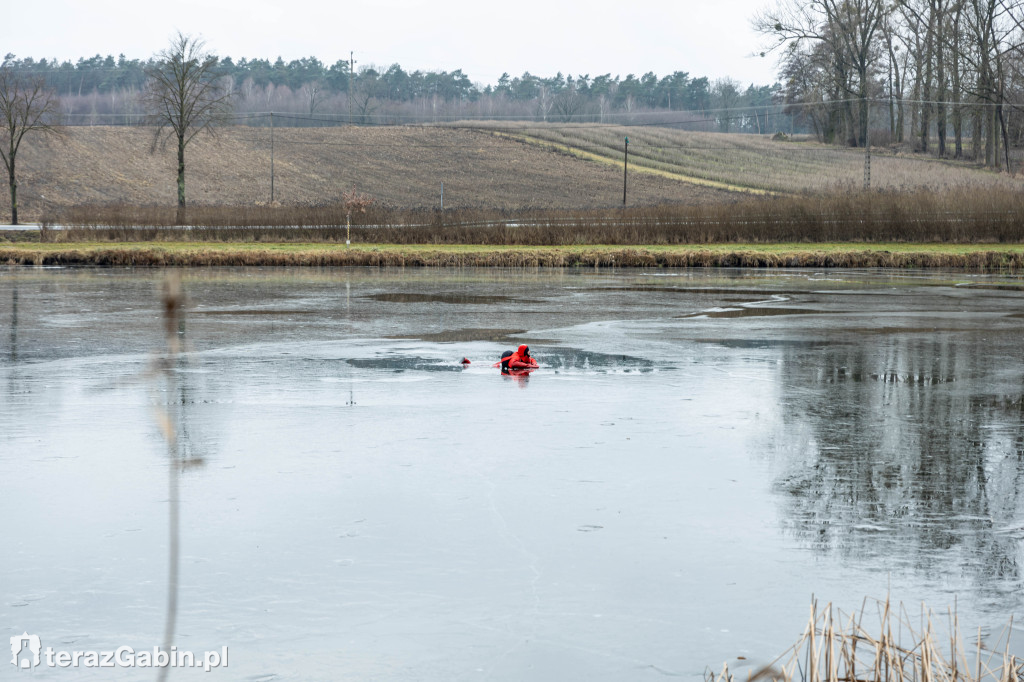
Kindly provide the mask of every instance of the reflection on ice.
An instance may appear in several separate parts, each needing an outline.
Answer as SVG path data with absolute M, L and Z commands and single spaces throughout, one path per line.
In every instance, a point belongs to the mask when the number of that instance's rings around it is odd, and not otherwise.
M 782 494 L 786 530 L 815 550 L 860 560 L 867 557 L 889 558 L 924 575 L 955 573 L 970 579 L 978 591 L 998 601 L 1022 585 L 1020 539 L 998 532 L 1024 519 L 1024 406 L 1019 378 L 1009 384 L 994 382 L 1002 373 L 1005 362 L 968 344 L 895 337 L 881 348 L 855 347 L 830 348 L 813 354 L 815 384 L 784 379 L 780 384 L 788 412 L 774 445 L 779 473 L 775 484 Z M 782 376 L 805 372 L 811 358 L 789 348 L 780 355 Z

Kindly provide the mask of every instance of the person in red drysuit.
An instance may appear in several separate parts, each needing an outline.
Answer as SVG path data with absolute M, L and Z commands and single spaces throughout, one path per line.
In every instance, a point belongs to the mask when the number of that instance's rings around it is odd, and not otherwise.
M 500 365 L 503 372 L 514 370 L 524 370 L 538 368 L 538 363 L 529 353 L 529 349 L 527 345 L 523 344 L 515 352 L 510 354 L 506 351 L 502 358 L 495 366 Z

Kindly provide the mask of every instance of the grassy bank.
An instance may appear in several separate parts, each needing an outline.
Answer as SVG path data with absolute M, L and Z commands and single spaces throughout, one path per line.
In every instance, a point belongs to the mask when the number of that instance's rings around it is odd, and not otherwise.
M 359 244 L 350 246 L 320 243 L 260 243 L 148 242 L 111 244 L 110 243 L 22 243 L 0 244 L 0 264 L 19 265 L 114 266 L 160 267 L 167 266 L 353 266 L 472 267 L 846 267 L 929 268 L 942 267 L 981 270 L 1015 269 L 1024 267 L 1024 245 L 971 244 L 852 244 L 848 243 L 782 244 L 651 245 L 628 247 L 606 245 L 552 246 L 432 245 Z

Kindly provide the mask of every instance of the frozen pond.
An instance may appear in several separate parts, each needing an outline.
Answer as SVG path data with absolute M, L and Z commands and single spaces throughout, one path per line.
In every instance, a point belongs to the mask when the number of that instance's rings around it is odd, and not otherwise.
M 180 449 L 181 568 L 176 644 L 181 651 L 231 650 L 227 671 L 174 670 L 170 679 L 358 680 L 628 680 L 699 677 L 704 669 L 764 662 L 801 636 L 812 596 L 856 610 L 866 595 L 957 611 L 966 631 L 993 633 L 1024 614 L 1024 280 L 1013 276 L 934 272 L 233 269 L 184 271 L 188 308 L 177 333 L 187 349 L 168 385 L 150 372 L 155 354 L 165 347 L 158 296 L 161 271 L 0 268 L 0 513 L 7 530 L 0 556 L 0 642 L 27 631 L 58 650 L 150 649 L 162 641 L 168 589 L 168 449 L 158 415 L 172 413 Z M 0 679 L 153 679 L 152 670 L 38 669 L 20 674 L 4 659 Z M 503 377 L 489 364 L 520 343 L 528 343 L 543 367 L 528 378 Z

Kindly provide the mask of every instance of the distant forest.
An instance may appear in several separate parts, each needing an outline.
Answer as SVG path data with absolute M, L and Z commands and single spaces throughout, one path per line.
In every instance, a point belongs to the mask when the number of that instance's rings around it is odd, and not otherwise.
M 291 61 L 224 57 L 218 65 L 234 96 L 234 111 L 240 123 L 269 126 L 269 112 L 275 113 L 275 125 L 323 125 L 347 122 L 363 125 L 450 121 L 469 119 L 501 119 L 558 122 L 591 122 L 664 125 L 673 124 L 696 130 L 766 133 L 782 128 L 791 133 L 792 121 L 781 116 L 781 87 L 741 83 L 731 79 L 693 78 L 682 70 L 661 77 L 653 73 L 620 75 L 562 75 L 542 77 L 525 72 L 520 77 L 503 74 L 496 84 L 474 84 L 463 71 L 405 71 L 398 63 L 382 69 L 368 64 L 350 72 L 350 63 L 342 60 L 328 66 L 313 56 Z M 70 125 L 141 124 L 146 120 L 139 96 L 146 84 L 146 71 L 155 61 L 98 55 L 75 62 L 7 56 L 3 63 L 21 73 L 45 76 L 48 86 L 58 92 L 67 121 Z

